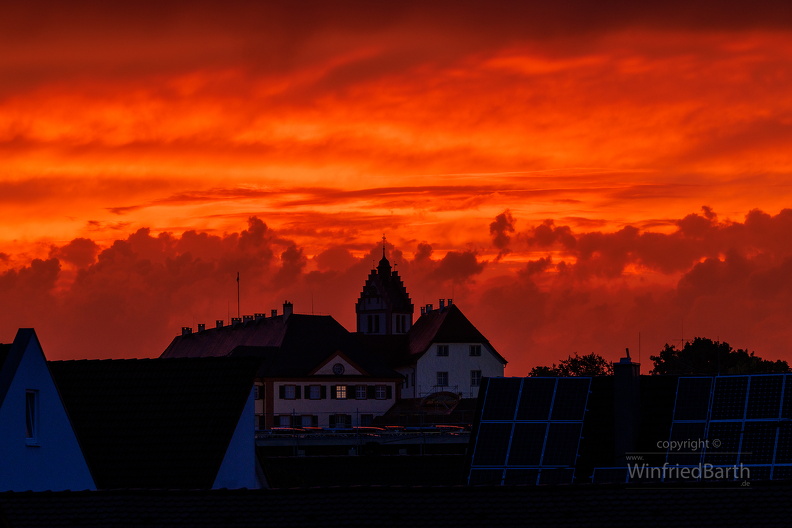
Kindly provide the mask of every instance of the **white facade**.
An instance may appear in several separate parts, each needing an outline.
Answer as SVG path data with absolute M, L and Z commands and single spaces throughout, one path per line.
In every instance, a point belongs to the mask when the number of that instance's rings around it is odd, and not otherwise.
M 460 395 L 464 398 L 477 398 L 481 377 L 502 377 L 504 373 L 504 365 L 485 343 L 433 343 L 429 348 L 418 360 L 415 365 L 399 369 L 399 372 L 406 376 L 405 388 L 402 389 L 402 398 L 420 398 L 435 392 L 447 391 Z
M 7 392 L 0 395 L 0 491 L 95 490 L 95 485 L 71 424 L 49 370 L 35 332 L 23 328 L 18 334 L 13 347 L 25 347 L 16 369 L 13 369 L 19 349 L 11 351 L 2 368 L 0 383 Z

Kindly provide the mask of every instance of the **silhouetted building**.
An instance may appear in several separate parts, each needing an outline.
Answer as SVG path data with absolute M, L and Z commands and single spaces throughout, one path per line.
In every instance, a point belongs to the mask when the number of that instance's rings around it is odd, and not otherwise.
M 404 335 L 410 330 L 413 320 L 414 308 L 406 289 L 397 271 L 393 270 L 385 254 L 385 248 L 383 244 L 383 255 L 377 267 L 370 272 L 356 305 L 356 325 L 357 331 L 365 334 L 384 335 Z

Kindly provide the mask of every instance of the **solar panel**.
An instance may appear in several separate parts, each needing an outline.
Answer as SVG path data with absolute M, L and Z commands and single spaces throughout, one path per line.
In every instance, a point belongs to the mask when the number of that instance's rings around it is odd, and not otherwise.
M 748 376 L 725 376 L 727 377 L 715 377 L 715 387 L 713 393 L 711 420 L 743 419 L 745 415 L 746 400 L 748 384 Z
M 573 466 L 576 462 L 577 453 L 582 425 L 582 421 L 576 423 L 550 423 L 548 429 L 547 440 L 542 459 L 542 465 L 547 466 Z
M 731 422 L 711 422 L 710 425 L 707 438 L 709 446 L 705 450 L 703 461 L 705 464 L 720 465 L 732 465 L 737 463 L 740 450 L 741 434 L 743 422 L 739 421 Z
M 782 408 L 781 417 L 783 418 L 792 419 L 792 375 L 784 375 L 783 377 L 785 381 L 782 397 Z
M 740 450 L 741 451 L 740 462 L 744 464 L 772 464 L 773 462 L 776 437 L 778 427 L 776 422 L 771 422 L 764 421 L 760 422 L 746 422 L 744 426 L 743 438 Z
M 792 464 L 792 422 L 779 422 L 778 438 L 774 462 L 777 464 Z
M 504 483 L 523 483 L 527 484 L 572 482 L 589 391 L 592 378 L 490 378 L 482 388 L 482 408 L 473 442 L 473 452 L 469 482 L 481 484 L 486 481 Z M 545 472 L 556 467 L 559 471 Z
M 516 418 L 519 420 L 548 420 L 549 418 L 557 380 L 553 378 L 534 377 L 536 378 L 526 378 L 523 382 L 522 392 Z
M 478 466 L 501 466 L 505 465 L 511 437 L 512 427 L 512 423 L 482 423 L 479 428 L 473 461 L 473 465 Z
M 781 402 L 781 397 L 784 381 L 782 376 L 751 376 L 750 383 L 746 419 L 779 418 Z
M 582 420 L 584 414 L 590 387 L 591 378 L 571 378 L 558 378 L 551 417 L 552 420 Z
M 677 395 L 674 414 L 674 420 L 707 420 L 712 386 L 712 377 L 691 377 L 689 378 L 680 378 L 678 382 Z
M 773 467 L 772 480 L 792 480 L 792 466 L 774 465 Z
M 672 424 L 670 439 L 670 443 L 677 446 L 681 445 L 685 442 L 705 438 L 706 422 L 676 422 Z M 700 464 L 702 454 L 702 450 L 700 446 L 696 444 L 696 449 L 686 448 L 669 449 L 667 452 L 667 461 L 669 464 L 692 465 Z
M 505 470 L 505 477 L 503 483 L 505 485 L 534 485 L 538 484 L 540 469 L 536 468 L 513 468 Z
M 545 485 L 554 484 L 572 484 L 574 477 L 574 469 L 566 468 L 543 468 L 540 473 L 539 480 L 539 484 Z
M 755 480 L 792 478 L 792 414 L 792 375 L 776 375 L 720 376 L 713 378 L 695 377 L 679 379 L 674 416 L 669 443 L 702 440 L 706 442 L 706 449 L 686 452 L 682 449 L 668 449 L 666 459 L 669 464 L 697 465 L 702 464 L 723 468 L 746 467 L 750 469 L 750 478 Z M 743 480 L 739 473 L 735 476 L 716 475 L 713 479 L 723 478 L 727 480 Z M 708 386 L 711 390 L 707 408 L 702 404 L 707 398 Z
M 540 465 L 546 437 L 546 432 L 548 427 L 548 423 L 515 423 L 508 463 L 510 465 L 531 465 L 536 466 Z
M 518 378 L 492 378 L 487 385 L 482 416 L 481 420 L 513 420 L 515 416 L 515 412 L 522 379 Z

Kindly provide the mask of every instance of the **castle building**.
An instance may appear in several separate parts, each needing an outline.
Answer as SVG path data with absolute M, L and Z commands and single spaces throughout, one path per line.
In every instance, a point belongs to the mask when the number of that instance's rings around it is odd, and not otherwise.
M 422 398 L 438 392 L 450 392 L 462 398 L 476 398 L 482 378 L 503 376 L 506 361 L 454 303 L 452 299 L 440 299 L 437 310 L 430 304 L 422 307 L 419 319 L 413 324 L 414 308 L 406 288 L 397 271 L 393 271 L 383 245 L 383 255 L 377 267 L 371 270 L 356 305 L 358 336 L 370 351 L 388 366 L 404 376 L 401 398 Z

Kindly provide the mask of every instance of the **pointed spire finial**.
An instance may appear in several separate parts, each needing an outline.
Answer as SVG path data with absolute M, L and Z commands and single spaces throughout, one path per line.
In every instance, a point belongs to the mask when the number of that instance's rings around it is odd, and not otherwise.
M 385 258 L 386 244 L 386 238 L 384 234 L 383 233 L 382 240 L 382 246 L 383 258 Z

